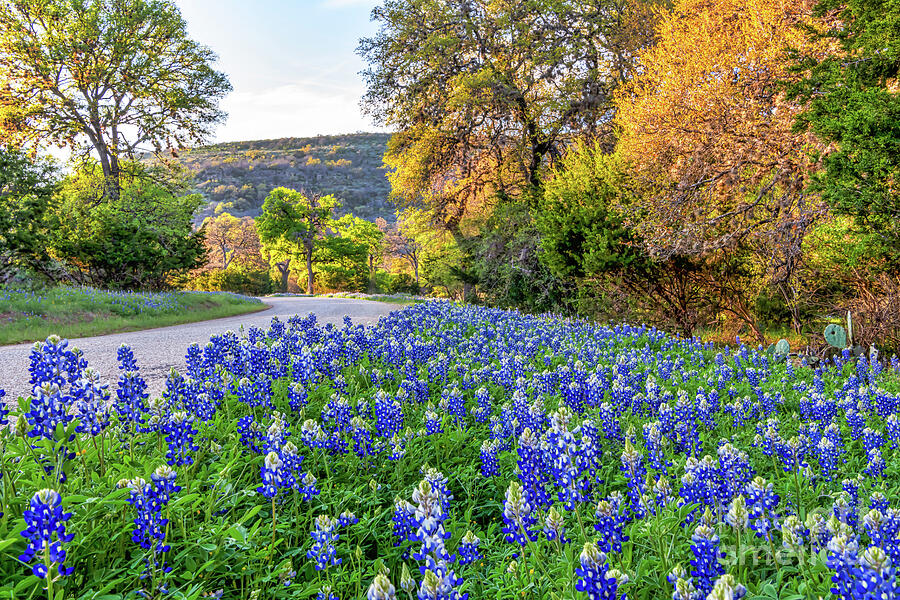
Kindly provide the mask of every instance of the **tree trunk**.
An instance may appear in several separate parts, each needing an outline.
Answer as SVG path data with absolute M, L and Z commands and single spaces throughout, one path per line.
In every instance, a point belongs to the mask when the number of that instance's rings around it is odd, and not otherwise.
M 312 295 L 313 293 L 314 278 L 312 266 L 312 252 L 307 250 L 306 254 L 307 280 L 307 294 Z
M 286 260 L 275 264 L 281 275 L 281 293 L 287 293 L 288 289 L 290 270 L 289 268 L 290 264 L 290 260 Z

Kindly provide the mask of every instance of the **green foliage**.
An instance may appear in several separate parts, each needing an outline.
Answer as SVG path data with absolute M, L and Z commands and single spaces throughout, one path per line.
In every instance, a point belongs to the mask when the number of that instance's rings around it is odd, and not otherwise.
M 199 195 L 179 195 L 177 188 L 159 182 L 159 172 L 151 172 L 130 163 L 128 172 L 122 176 L 120 193 L 117 198 L 108 197 L 104 175 L 96 163 L 87 162 L 64 181 L 48 221 L 51 232 L 48 244 L 51 255 L 65 265 L 69 278 L 79 283 L 114 289 L 159 289 L 167 286 L 168 277 L 184 273 L 200 265 L 206 257 L 202 231 L 193 230 L 193 215 L 201 202 Z
M 0 105 L 15 104 L 20 111 L 15 138 L 36 143 L 44 142 L 72 149 L 79 157 L 94 153 L 105 179 L 104 194 L 115 200 L 120 190 L 123 159 L 131 159 L 138 153 L 202 142 L 225 116 L 217 102 L 232 89 L 225 75 L 212 69 L 215 53 L 187 37 L 187 24 L 172 0 L 5 0 L 0 1 L 0 90 Z
M 543 196 L 538 198 L 536 225 L 541 234 L 541 259 L 557 276 L 583 278 L 628 268 L 639 268 L 646 260 L 636 237 L 624 223 L 620 208 L 633 202 L 630 182 L 623 163 L 614 155 L 605 154 L 599 143 L 578 145 L 564 158 L 561 165 L 545 185 Z
M 316 252 L 329 232 L 336 226 L 333 213 L 340 203 L 334 196 L 308 196 L 302 192 L 285 188 L 275 188 L 267 197 L 263 205 L 263 213 L 256 219 L 257 229 L 261 242 L 279 256 L 283 256 L 296 263 L 302 260 L 306 267 L 307 283 L 307 293 L 312 295 L 314 287 L 313 264 L 316 258 Z
M 314 269 L 318 288 L 333 291 L 366 291 L 370 278 L 368 259 L 369 255 L 367 246 L 359 241 L 349 237 L 330 236 L 321 240 L 315 251 L 314 258 Z
M 574 288 L 549 269 L 540 259 L 541 236 L 532 216 L 533 212 L 527 201 L 503 198 L 497 204 L 491 217 L 482 228 L 476 249 L 474 270 L 477 275 L 480 296 L 490 305 L 505 307 L 520 307 L 531 312 L 566 311 L 565 300 Z M 540 194 L 538 190 L 529 194 Z
M 17 268 L 27 268 L 49 274 L 52 268 L 46 250 L 48 235 L 45 216 L 52 202 L 56 184 L 56 174 L 53 165 L 47 161 L 31 159 L 23 153 L 12 148 L 0 146 L 0 281 L 10 277 Z
M 895 87 L 900 68 L 900 5 L 886 0 L 822 0 L 816 9 L 821 16 L 836 11 L 840 26 L 823 25 L 820 29 L 810 29 L 810 36 L 831 43 L 829 52 L 823 57 L 795 56 L 797 70 L 804 78 L 792 88 L 792 96 L 806 103 L 806 111 L 798 118 L 798 128 L 811 130 L 822 140 L 836 145 L 822 158 L 823 170 L 815 176 L 812 190 L 821 193 L 837 213 L 853 216 L 863 229 L 876 233 L 882 238 L 885 250 L 898 257 L 897 247 L 891 248 L 900 238 L 900 196 L 897 192 L 897 180 L 900 175 L 900 100 Z
M 226 291 L 256 296 L 268 295 L 278 291 L 278 284 L 272 277 L 269 269 L 261 268 L 237 261 L 232 263 L 225 269 L 216 269 L 205 271 L 193 277 L 186 278 L 181 286 L 187 289 L 206 291 Z

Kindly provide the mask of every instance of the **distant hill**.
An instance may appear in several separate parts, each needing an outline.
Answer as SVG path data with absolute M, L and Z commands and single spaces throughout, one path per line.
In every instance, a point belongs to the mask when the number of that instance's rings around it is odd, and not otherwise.
M 264 199 L 273 188 L 282 186 L 319 194 L 333 194 L 342 201 L 341 215 L 350 212 L 369 221 L 381 216 L 392 221 L 394 209 L 388 199 L 390 188 L 382 161 L 389 135 L 378 133 L 353 134 L 224 143 L 181 151 L 176 160 L 193 172 L 197 191 L 204 195 L 208 203 L 197 216 L 199 220 L 212 214 L 219 203 L 232 203 L 227 212 L 240 216 L 257 216 L 260 212 Z

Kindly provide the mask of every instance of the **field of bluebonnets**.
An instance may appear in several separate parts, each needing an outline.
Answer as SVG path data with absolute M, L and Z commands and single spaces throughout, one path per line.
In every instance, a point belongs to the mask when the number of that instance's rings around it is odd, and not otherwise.
M 431 301 L 397 311 L 374 326 L 318 326 L 312 316 L 215 338 L 190 348 L 183 372 L 170 374 L 163 397 L 150 399 L 130 349 L 120 348 L 121 377 L 107 387 L 68 343 L 53 337 L 35 346 L 30 367 L 34 395 L 20 399 L 2 436 L 2 518 L 0 522 L 0 598 L 422 598 L 728 599 L 733 598 L 894 598 L 900 547 L 900 507 L 896 502 L 900 432 L 898 364 L 842 354 L 813 370 L 796 357 L 783 361 L 745 346 L 720 349 L 645 327 L 604 327 L 584 322 Z

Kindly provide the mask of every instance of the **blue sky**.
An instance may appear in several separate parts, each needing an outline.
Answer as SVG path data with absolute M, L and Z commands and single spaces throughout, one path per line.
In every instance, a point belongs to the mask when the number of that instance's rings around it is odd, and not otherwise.
M 377 0 L 176 0 L 186 20 L 192 38 L 212 48 L 219 56 L 218 69 L 228 74 L 235 90 L 222 103 L 229 116 L 228 121 L 217 129 L 216 142 L 380 130 L 367 117 L 361 114 L 358 103 L 365 89 L 358 72 L 364 68 L 364 63 L 355 53 L 359 38 L 374 34 L 377 28 L 368 17 Z

